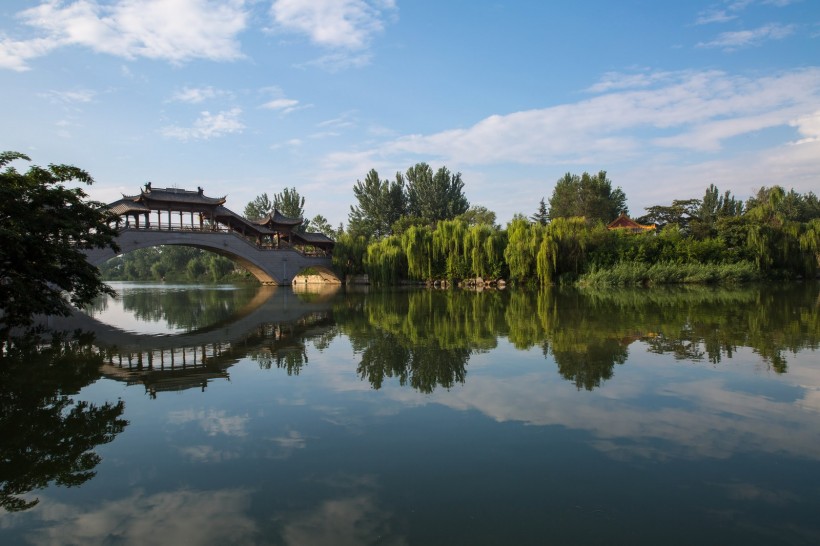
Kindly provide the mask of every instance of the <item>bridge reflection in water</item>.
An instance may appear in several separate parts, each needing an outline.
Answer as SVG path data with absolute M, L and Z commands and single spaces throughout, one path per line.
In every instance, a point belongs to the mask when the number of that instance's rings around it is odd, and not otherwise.
M 339 285 L 305 285 L 282 289 L 271 286 L 260 286 L 254 297 L 234 315 L 220 322 L 177 335 L 152 335 L 129 332 L 99 321 L 80 311 L 67 318 L 52 318 L 48 325 L 57 330 L 81 330 L 94 335 L 94 345 L 104 358 L 101 375 L 131 385 L 142 384 L 153 399 L 161 392 L 181 391 L 194 388 L 204 391 L 211 380 L 230 379 L 227 369 L 249 355 L 263 367 L 275 366 L 286 369 L 289 374 L 297 374 L 306 361 L 305 340 L 321 336 L 331 328 L 331 302 L 340 289 Z

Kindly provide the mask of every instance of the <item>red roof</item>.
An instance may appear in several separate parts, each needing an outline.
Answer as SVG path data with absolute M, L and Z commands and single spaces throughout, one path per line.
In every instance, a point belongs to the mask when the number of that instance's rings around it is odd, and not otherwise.
M 613 230 L 614 229 L 626 229 L 635 232 L 650 231 L 656 228 L 655 224 L 647 225 L 639 224 L 627 216 L 622 212 L 621 215 L 614 221 L 607 225 L 607 229 Z

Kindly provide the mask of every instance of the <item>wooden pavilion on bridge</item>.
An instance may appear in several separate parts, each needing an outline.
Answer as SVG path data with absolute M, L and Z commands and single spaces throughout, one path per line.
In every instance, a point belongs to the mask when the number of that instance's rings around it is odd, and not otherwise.
M 213 198 L 205 195 L 201 186 L 195 191 L 176 188 L 154 188 L 148 181 L 138 195 L 129 196 L 123 195 L 122 199 L 108 205 L 109 210 L 118 216 L 117 225 L 122 228 L 180 231 L 220 231 L 236 233 L 263 249 L 296 249 L 309 254 L 331 255 L 335 242 L 324 234 L 302 232 L 299 228 L 303 223 L 303 219 L 284 216 L 277 210 L 260 220 L 251 221 L 225 207 L 226 197 Z

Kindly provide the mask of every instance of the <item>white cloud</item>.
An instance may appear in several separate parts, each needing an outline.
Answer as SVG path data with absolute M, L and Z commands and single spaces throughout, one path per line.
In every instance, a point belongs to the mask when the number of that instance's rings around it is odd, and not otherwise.
M 94 0 L 78 0 L 68 4 L 59 0 L 48 0 L 17 15 L 25 24 L 42 35 L 35 38 L 20 40 L 4 39 L 0 44 L 0 67 L 20 71 L 29 69 L 27 62 L 64 46 L 83 46 L 95 51 L 129 59 L 142 57 L 169 61 L 176 64 L 195 59 L 230 60 L 242 57 L 236 36 L 246 27 L 247 14 L 244 8 L 245 0 L 121 0 L 108 4 L 101 4 Z
M 186 87 L 174 93 L 169 101 L 196 104 L 223 96 L 227 95 L 228 93 L 224 91 L 216 89 L 210 86 L 203 87 Z
M 73 505 L 58 503 L 51 499 L 35 515 L 45 523 L 30 535 L 34 543 L 46 545 L 71 544 L 106 544 L 115 539 L 117 543 L 127 545 L 154 544 L 207 544 L 252 543 L 258 531 L 255 523 L 245 513 L 250 503 L 250 492 L 238 489 L 230 490 L 202 491 L 182 490 L 146 495 L 140 491 L 133 492 L 130 497 L 102 502 L 98 507 L 83 512 Z
M 249 417 L 245 416 L 228 416 L 224 410 L 220 411 L 210 410 L 206 412 L 204 411 L 183 410 L 169 413 L 169 423 L 180 425 L 192 422 L 196 423 L 210 436 L 215 436 L 218 434 L 237 437 L 245 436 L 247 434 L 246 427 Z
M 696 20 L 696 24 L 701 25 L 715 23 L 722 23 L 737 19 L 737 15 L 728 13 L 726 10 L 708 10 L 700 14 Z
M 316 67 L 331 72 L 337 72 L 352 68 L 360 68 L 369 64 L 372 59 L 372 55 L 366 52 L 362 53 L 353 53 L 345 51 L 338 51 L 298 65 L 299 68 L 310 67 Z
M 647 71 L 637 73 L 627 74 L 616 72 L 608 72 L 603 75 L 599 82 L 587 89 L 588 92 L 595 93 L 602 93 L 622 89 L 632 89 L 648 87 L 652 86 L 656 84 L 680 78 L 680 73 L 662 72 L 653 72 Z
M 288 113 L 293 111 L 299 103 L 299 101 L 294 99 L 278 98 L 279 99 L 274 99 L 263 104 L 261 107 L 267 109 L 275 110 L 279 110 L 284 113 Z
M 282 532 L 283 545 L 293 546 L 310 544 L 317 545 L 337 545 L 341 546 L 378 543 L 393 546 L 401 546 L 409 543 L 403 535 L 397 535 L 391 525 L 393 515 L 385 510 L 377 497 L 373 493 L 367 492 L 351 496 L 321 501 L 320 505 L 312 510 L 301 513 L 296 512 L 283 518 L 285 522 Z
M 785 38 L 794 33 L 795 26 L 772 23 L 756 29 L 720 33 L 717 38 L 711 41 L 698 43 L 698 47 L 707 48 L 719 48 L 725 51 L 732 51 L 743 48 L 757 46 L 768 40 L 776 40 Z
M 177 139 L 182 141 L 195 140 L 205 140 L 233 133 L 240 133 L 244 130 L 245 126 L 239 119 L 242 112 L 241 108 L 233 108 L 230 110 L 220 112 L 214 115 L 207 111 L 202 112 L 200 116 L 191 127 L 170 126 L 162 129 L 161 132 L 164 136 Z
M 0 68 L 4 68 L 22 72 L 31 69 L 27 64 L 28 60 L 48 54 L 60 45 L 57 41 L 49 38 L 20 41 L 5 38 L 0 41 Z
M 326 47 L 359 50 L 367 47 L 372 36 L 384 30 L 384 16 L 395 7 L 393 0 L 372 1 L 362 0 L 276 0 L 271 6 L 271 15 L 276 25 L 283 30 L 306 35 L 315 44 Z
M 810 114 L 802 117 L 792 122 L 791 125 L 797 127 L 800 134 L 805 137 L 795 142 L 795 144 L 803 144 L 811 142 L 820 142 L 820 110 Z
M 772 127 L 788 127 L 793 121 L 816 111 L 820 98 L 820 69 L 814 68 L 754 79 L 731 76 L 717 71 L 678 74 L 675 79 L 669 74 L 656 78 L 651 75 L 636 80 L 641 87 L 645 81 L 665 81 L 652 89 L 628 89 L 609 93 L 579 102 L 488 117 L 465 129 L 453 129 L 427 135 L 407 135 L 384 143 L 377 148 L 332 154 L 326 158 L 329 167 L 338 168 L 347 164 L 420 156 L 460 165 L 581 163 L 592 160 L 600 165 L 646 155 L 651 148 L 668 147 L 695 150 L 718 150 L 726 139 Z M 616 88 L 622 85 L 609 82 L 601 88 Z

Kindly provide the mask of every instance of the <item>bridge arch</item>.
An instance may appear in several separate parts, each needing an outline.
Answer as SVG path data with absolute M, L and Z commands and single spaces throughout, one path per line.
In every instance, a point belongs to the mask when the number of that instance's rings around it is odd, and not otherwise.
M 246 269 L 264 285 L 288 285 L 302 271 L 311 268 L 321 271 L 321 275 L 326 282 L 341 282 L 332 268 L 332 258 L 328 256 L 311 256 L 292 249 L 268 250 L 259 248 L 242 237 L 230 232 L 163 231 L 133 228 L 121 229 L 116 241 L 121 251 L 117 253 L 110 249 L 95 249 L 86 251 L 87 260 L 93 265 L 99 266 L 120 253 L 125 253 L 140 249 L 166 245 L 188 246 L 216 253 L 237 263 Z

